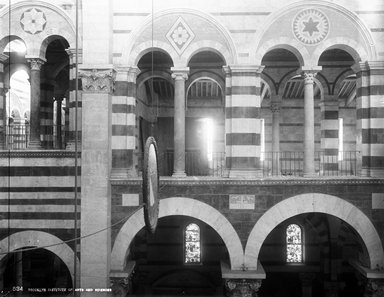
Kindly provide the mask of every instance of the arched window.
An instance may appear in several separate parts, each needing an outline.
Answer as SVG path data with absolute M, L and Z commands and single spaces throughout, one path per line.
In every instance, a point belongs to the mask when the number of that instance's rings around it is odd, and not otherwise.
M 197 224 L 191 223 L 191 224 L 187 225 L 184 232 L 184 263 L 187 264 L 200 264 L 201 262 L 201 247 L 200 232 L 200 228 Z
M 286 232 L 286 252 L 287 250 L 286 258 L 286 262 L 291 263 L 302 263 L 303 261 L 303 248 L 302 231 L 301 227 L 295 224 L 291 224 L 287 227 Z

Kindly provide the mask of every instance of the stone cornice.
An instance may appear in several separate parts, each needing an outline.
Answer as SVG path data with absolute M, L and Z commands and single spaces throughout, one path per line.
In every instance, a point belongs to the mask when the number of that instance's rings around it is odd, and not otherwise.
M 0 158 L 9 158 L 13 159 L 18 158 L 75 158 L 75 152 L 73 151 L 55 150 L 43 150 L 39 151 L 33 150 L 21 150 L 19 151 L 0 151 Z M 82 157 L 81 156 L 81 152 L 78 152 L 78 158 Z
M 216 185 L 221 186 L 225 185 L 244 186 L 242 185 L 251 186 L 260 186 L 283 185 L 310 185 L 351 184 L 360 184 L 365 185 L 380 184 L 384 184 L 384 179 L 356 177 L 334 178 L 303 178 L 299 177 L 295 178 L 284 178 L 252 179 L 217 178 L 207 177 L 189 177 L 180 179 L 169 177 L 160 177 L 160 185 L 190 186 L 197 185 Z M 119 179 L 111 179 L 110 181 L 112 185 L 141 185 L 143 179 L 139 178 L 125 180 Z

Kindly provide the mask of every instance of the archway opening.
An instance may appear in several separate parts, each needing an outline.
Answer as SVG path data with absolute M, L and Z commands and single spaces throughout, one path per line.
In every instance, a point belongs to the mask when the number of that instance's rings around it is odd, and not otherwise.
M 143 229 L 137 233 L 131 244 L 129 260 L 137 261 L 133 281 L 133 294 L 139 296 L 147 294 L 169 296 L 183 295 L 206 296 L 214 296 L 221 292 L 222 284 L 220 264 L 221 259 L 228 262 L 229 258 L 227 250 L 223 241 L 214 229 L 202 221 L 188 216 L 168 216 L 160 219 L 155 235 L 151 235 Z M 198 236 L 190 235 L 188 227 L 192 226 L 198 226 Z
M 328 175 L 356 175 L 359 170 L 359 163 L 361 163 L 358 144 L 361 134 L 361 130 L 357 129 L 357 92 L 356 85 L 357 81 L 356 76 L 353 72 L 352 66 L 357 62 L 351 54 L 344 49 L 336 48 L 326 50 L 322 53 L 319 60 L 319 65 L 323 68 L 319 75 L 325 78 L 329 92 L 329 96 L 324 97 L 321 107 L 320 130 L 321 137 L 320 150 L 322 152 L 323 166 L 322 171 Z
M 72 288 L 72 280 L 68 268 L 60 258 L 52 252 L 45 249 L 36 249 L 25 251 L 21 250 L 18 252 L 17 250 L 2 259 L 3 292 L 19 291 L 18 290 L 39 296 L 52 296 L 52 294 L 65 296 L 68 294 L 68 289 Z M 53 294 L 52 289 L 55 290 Z M 35 289 L 41 289 L 38 291 Z
M 259 259 L 265 270 L 267 275 L 260 292 L 264 296 L 307 296 L 309 291 L 312 297 L 329 296 L 336 293 L 340 296 L 363 296 L 359 293 L 363 288 L 359 287 L 354 268 L 350 264 L 351 259 L 365 264 L 369 263 L 368 252 L 360 236 L 349 224 L 334 216 L 322 213 L 307 213 L 294 216 L 282 222 L 271 231 L 264 241 L 259 254 Z M 297 226 L 301 234 L 291 232 L 290 226 Z
M 9 75 L 9 81 L 5 81 L 5 87 L 9 89 L 6 95 L 5 111 L 6 117 L 6 137 L 5 141 L 7 149 L 23 149 L 28 146 L 29 134 L 30 92 L 29 74 L 25 65 L 26 61 L 25 57 L 26 47 L 23 41 L 19 39 L 14 39 L 8 43 L 4 49 L 4 53 L 9 57 L 7 66 Z
M 39 121 L 41 122 L 40 130 L 42 142 L 42 147 L 49 148 L 60 149 L 65 148 L 66 142 L 65 136 L 68 128 L 65 123 L 69 121 L 69 112 L 70 90 L 70 78 L 69 74 L 70 70 L 68 53 L 66 51 L 69 47 L 68 41 L 61 36 L 55 36 L 46 41 L 48 43 L 45 54 L 46 61 L 41 76 L 41 99 L 40 106 L 42 110 L 46 110 L 48 112 L 42 113 L 45 117 Z
M 137 104 L 139 127 L 138 125 L 139 144 L 138 146 L 139 156 L 142 156 L 146 139 L 150 136 L 155 136 L 158 146 L 158 152 L 160 159 L 159 165 L 160 167 L 160 175 L 171 175 L 173 169 L 171 165 L 174 145 L 173 140 L 173 118 L 174 96 L 174 89 L 171 74 L 171 67 L 173 67 L 173 62 L 169 54 L 158 50 L 153 49 L 142 56 L 137 65 L 140 70 L 140 73 L 137 79 Z M 140 157 L 138 162 L 142 162 L 142 157 Z

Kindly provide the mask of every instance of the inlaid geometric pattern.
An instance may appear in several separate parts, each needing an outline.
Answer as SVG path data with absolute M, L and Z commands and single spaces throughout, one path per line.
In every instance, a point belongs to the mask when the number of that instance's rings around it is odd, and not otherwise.
M 165 36 L 180 56 L 192 41 L 194 39 L 195 35 L 193 32 L 184 20 L 183 20 L 180 16 L 175 23 L 171 28 Z
M 329 22 L 326 16 L 321 11 L 314 9 L 305 9 L 297 14 L 293 22 L 293 32 L 296 38 L 301 42 L 307 45 L 314 45 L 319 43 L 326 38 L 329 32 Z
M 47 23 L 47 19 L 43 11 L 40 10 L 35 8 L 34 8 L 27 10 L 23 13 L 22 14 L 20 20 L 20 24 L 23 30 L 28 33 L 34 35 L 42 32 L 45 28 Z

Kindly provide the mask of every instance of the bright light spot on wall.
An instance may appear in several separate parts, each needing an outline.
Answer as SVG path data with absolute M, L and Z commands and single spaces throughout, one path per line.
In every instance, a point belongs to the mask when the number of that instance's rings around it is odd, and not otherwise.
M 5 49 L 4 48 L 4 52 L 13 52 L 26 53 L 26 47 L 24 43 L 20 40 L 14 40 L 10 42 L 9 42 Z
M 208 118 L 206 118 L 205 117 L 203 127 L 204 125 L 204 131 L 206 147 L 207 157 L 208 161 L 212 161 L 213 156 L 213 149 L 214 129 L 214 125 L 212 119 Z
M 265 121 L 264 119 L 260 119 L 260 160 L 263 161 L 265 160 Z
M 338 138 L 339 138 L 338 149 L 339 154 L 338 155 L 338 161 L 342 161 L 344 156 L 343 151 L 344 150 L 343 145 L 343 118 L 339 118 L 339 123 L 338 121 L 339 126 L 338 129 L 339 133 Z

